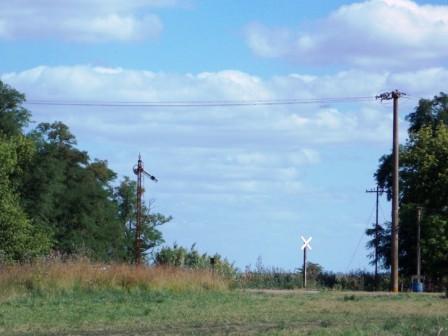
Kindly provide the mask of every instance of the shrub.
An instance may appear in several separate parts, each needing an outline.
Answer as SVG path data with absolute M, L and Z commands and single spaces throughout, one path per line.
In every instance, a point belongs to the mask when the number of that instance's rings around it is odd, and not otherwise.
M 155 253 L 154 260 L 155 264 L 161 266 L 165 266 L 180 267 L 188 269 L 210 270 L 219 275 L 229 277 L 234 277 L 236 274 L 236 268 L 227 259 L 223 258 L 218 254 L 211 256 L 205 253 L 201 254 L 197 251 L 194 243 L 189 250 L 176 244 L 171 247 L 164 247 Z

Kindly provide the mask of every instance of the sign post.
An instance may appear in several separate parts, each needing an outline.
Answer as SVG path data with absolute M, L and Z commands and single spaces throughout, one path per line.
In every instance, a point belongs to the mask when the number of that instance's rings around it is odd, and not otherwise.
M 307 273 L 306 269 L 307 261 L 307 249 L 308 247 L 311 251 L 312 249 L 310 243 L 312 239 L 312 237 L 305 239 L 302 235 L 301 238 L 304 243 L 301 248 L 304 252 L 303 257 L 303 287 L 306 288 L 307 284 Z

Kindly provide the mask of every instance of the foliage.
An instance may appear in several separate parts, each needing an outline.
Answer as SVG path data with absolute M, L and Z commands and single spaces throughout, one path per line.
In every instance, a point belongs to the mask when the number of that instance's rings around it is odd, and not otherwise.
M 135 181 L 131 181 L 129 177 L 125 177 L 118 187 L 114 189 L 114 199 L 118 209 L 118 213 L 122 228 L 125 234 L 126 254 L 124 259 L 130 262 L 135 261 L 135 249 L 134 244 L 135 238 L 136 216 L 136 197 L 137 185 Z M 141 254 L 147 257 L 152 253 L 154 249 L 164 243 L 163 237 L 159 227 L 171 221 L 172 217 L 163 215 L 159 213 L 152 213 L 149 206 L 142 205 L 142 214 L 141 243 L 140 241 Z
M 252 270 L 248 269 L 243 273 L 238 275 L 237 282 L 238 287 L 246 288 L 267 289 L 297 289 L 303 287 L 302 276 L 300 273 L 294 272 L 288 272 L 281 269 L 273 267 L 274 268 L 266 268 L 262 270 Z M 311 287 L 315 287 L 312 284 Z
M 211 256 L 206 253 L 200 254 L 196 249 L 194 243 L 189 250 L 174 243 L 173 247 L 163 247 L 155 253 L 154 259 L 155 265 L 164 265 L 195 269 L 210 269 L 219 274 L 227 276 L 233 276 L 236 274 L 236 270 L 232 264 L 218 254 Z
M 430 126 L 433 129 L 437 128 L 441 123 L 448 124 L 448 95 L 442 92 L 437 96 L 432 99 L 420 99 L 419 103 L 414 112 L 410 113 L 406 118 L 410 122 L 409 132 L 410 134 L 418 132 L 421 128 Z
M 23 157 L 28 151 L 29 143 L 21 136 L 15 136 L 8 139 L 4 136 L 0 136 L 0 255 L 1 259 L 21 260 L 47 252 L 49 249 L 49 241 L 44 232 L 34 227 L 20 205 L 18 195 L 15 189 L 13 176 L 20 171 L 19 162 L 27 160 Z
M 7 137 L 16 136 L 21 135 L 23 127 L 27 126 L 31 116 L 30 112 L 23 107 L 22 104 L 25 100 L 25 96 L 7 85 L 0 81 L 0 133 Z
M 366 235 L 373 237 L 372 239 L 367 242 L 366 247 L 372 251 L 368 255 L 371 265 L 375 265 L 375 258 L 376 260 L 375 250 L 379 251 L 378 254 L 378 268 L 390 268 L 389 259 L 386 260 L 380 257 L 388 253 L 391 249 L 389 236 L 390 238 L 390 224 L 387 228 L 378 223 L 378 225 L 374 224 L 375 225 L 371 228 L 366 229 Z
M 375 277 L 372 273 L 361 270 L 356 270 L 348 273 L 323 272 L 318 276 L 317 281 L 318 285 L 322 288 L 325 288 L 337 290 L 366 291 L 374 291 L 378 290 L 383 291 L 387 291 L 389 287 L 389 274 L 385 273 L 380 273 L 378 276 L 378 287 L 376 284 Z
M 29 122 L 30 113 L 20 105 L 24 100 L 24 96 L 0 81 L 0 259 L 7 260 L 20 260 L 47 252 L 49 247 L 49 242 L 44 232 L 33 227 L 32 223 L 21 206 L 19 195 L 17 191 L 19 176 L 26 170 L 26 166 L 33 154 L 33 144 L 21 134 L 22 128 Z
M 420 100 L 419 104 L 415 111 L 408 116 L 410 123 L 409 138 L 405 145 L 400 147 L 400 196 L 399 259 L 400 271 L 405 275 L 411 275 L 415 273 L 417 221 L 417 208 L 422 206 L 424 210 L 421 226 L 421 237 L 422 269 L 425 275 L 435 281 L 440 282 L 443 277 L 448 275 L 448 210 L 448 145 L 448 96 L 443 93 L 431 100 Z M 379 185 L 387 190 L 388 197 L 391 197 L 392 172 L 391 155 L 385 155 L 380 160 L 380 165 L 375 175 Z M 382 228 L 379 245 L 379 256 L 383 265 L 387 269 L 390 265 L 390 223 L 386 223 Z M 375 243 L 372 239 L 367 245 L 373 249 Z M 368 231 L 367 235 L 374 236 L 374 231 Z
M 112 189 L 110 184 L 115 178 L 116 174 L 107 167 L 107 162 L 98 160 L 91 161 L 87 153 L 76 148 L 76 139 L 65 124 L 59 122 L 39 124 L 29 137 L 36 143 L 36 153 L 31 164 L 33 168 L 24 173 L 21 191 L 23 205 L 26 211 L 35 218 L 36 224 L 52 233 L 54 240 L 53 248 L 62 253 L 68 254 L 85 253 L 94 258 L 105 260 L 116 259 L 124 256 L 123 242 L 124 238 L 122 228 L 118 219 L 116 206 L 112 199 Z
M 28 124 L 30 113 L 21 105 L 26 97 L 0 81 L 0 258 L 4 260 L 23 260 L 49 251 L 50 243 L 43 230 L 35 227 L 21 205 L 18 189 L 20 177 L 25 171 L 34 153 L 33 143 L 22 135 L 22 128 Z
M 83 254 L 97 260 L 130 260 L 130 242 L 133 237 L 130 217 L 136 215 L 133 209 L 123 209 L 130 205 L 123 203 L 123 197 L 116 194 L 113 185 L 116 175 L 109 167 L 106 160 L 91 160 L 87 152 L 78 149 L 76 139 L 67 125 L 61 122 L 42 123 L 25 135 L 22 128 L 27 126 L 31 115 L 22 105 L 25 100 L 25 96 L 0 81 L 0 258 L 19 260 L 46 253 L 51 249 L 66 255 Z M 149 208 L 144 208 L 144 217 L 143 242 L 142 247 L 145 251 L 159 245 L 163 241 L 161 232 L 155 228 L 167 222 L 172 218 L 150 213 Z M 135 186 L 129 179 L 125 179 L 121 185 L 128 186 L 125 203 L 132 199 L 135 207 Z
M 329 271 L 325 271 L 322 266 L 316 263 L 307 262 L 307 287 L 317 289 L 345 290 L 358 291 L 375 291 L 375 277 L 372 273 L 361 270 L 352 271 L 348 273 L 336 273 Z M 245 272 L 238 274 L 237 281 L 237 287 L 247 288 L 268 289 L 298 289 L 303 288 L 303 272 L 301 268 L 294 272 L 286 271 L 276 267 L 267 267 L 262 264 L 261 258 L 259 258 L 254 269 L 249 266 L 246 268 Z M 379 275 L 378 290 L 388 290 L 389 278 L 388 274 L 383 273 Z
M 245 288 L 254 288 L 277 289 L 295 289 L 303 287 L 303 268 L 298 269 L 297 272 L 286 271 L 278 267 L 268 267 L 264 265 L 260 256 L 257 260 L 254 270 L 251 266 L 247 266 L 244 272 L 238 276 L 238 286 Z M 316 263 L 307 262 L 307 284 L 309 288 L 315 288 L 319 286 L 318 279 L 323 270 L 322 266 Z

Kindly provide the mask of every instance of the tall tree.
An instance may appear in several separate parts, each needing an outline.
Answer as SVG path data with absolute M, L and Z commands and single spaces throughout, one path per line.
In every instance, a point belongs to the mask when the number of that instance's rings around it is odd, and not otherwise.
M 25 100 L 25 96 L 1 81 L 0 82 L 0 133 L 8 137 L 22 134 L 22 128 L 28 125 L 31 115 L 29 111 L 25 108 L 22 105 Z
M 411 275 L 415 273 L 416 264 L 417 214 L 417 207 L 424 207 L 421 242 L 422 252 L 422 270 L 428 277 L 439 278 L 448 274 L 448 211 L 448 128 L 445 124 L 448 120 L 448 96 L 442 93 L 431 100 L 421 100 L 415 111 L 408 116 L 410 123 L 409 138 L 406 144 L 400 148 L 400 209 L 400 249 L 399 254 L 401 271 L 405 274 Z M 379 167 L 376 173 L 376 178 L 380 186 L 387 189 L 389 198 L 391 194 L 391 158 L 389 154 L 381 158 Z M 390 222 L 384 229 L 385 234 L 381 236 L 380 253 L 384 266 L 388 267 L 390 263 L 390 233 Z M 369 245 L 373 246 L 372 240 Z
M 34 153 L 34 144 L 24 136 L 22 128 L 27 125 L 31 114 L 21 105 L 25 99 L 23 95 L 0 81 L 0 255 L 0 259 L 21 260 L 48 252 L 50 245 L 50 240 L 45 232 L 33 226 L 33 222 L 29 218 L 21 205 L 18 189 L 21 181 L 21 177 Z
M 37 152 L 31 166 L 25 175 L 22 191 L 23 203 L 28 213 L 33 215 L 37 224 L 53 232 L 54 242 L 54 248 L 63 253 L 88 253 L 91 257 L 105 260 L 122 258 L 125 253 L 124 242 L 124 234 L 118 216 L 118 211 L 113 200 L 113 190 L 111 183 L 117 175 L 107 167 L 107 162 L 98 160 L 91 161 L 87 152 L 76 149 L 76 139 L 67 126 L 60 122 L 39 124 L 30 136 L 36 143 Z
M 419 103 L 414 112 L 410 113 L 406 118 L 410 122 L 409 133 L 414 133 L 419 131 L 423 127 L 430 126 L 433 130 L 441 123 L 448 124 L 448 95 L 442 92 L 437 96 L 432 99 L 421 99 Z

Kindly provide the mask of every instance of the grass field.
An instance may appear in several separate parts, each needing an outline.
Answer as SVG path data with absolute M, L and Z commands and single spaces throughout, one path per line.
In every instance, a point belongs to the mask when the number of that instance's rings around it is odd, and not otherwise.
M 318 293 L 289 292 L 215 291 L 211 290 L 178 292 L 163 290 L 96 290 L 78 290 L 49 295 L 36 293 L 4 300 L 0 307 L 0 335 L 198 335 L 202 334 L 231 335 L 364 335 L 448 335 L 448 300 L 438 295 L 401 294 L 392 296 L 367 293 L 322 292 Z
M 119 266 L 103 269 L 94 264 L 46 265 L 2 269 L 0 273 L 0 335 L 257 335 L 448 335 L 448 300 L 441 294 L 409 294 L 389 295 L 385 293 L 345 292 L 262 291 L 230 289 L 223 280 L 206 273 L 167 269 L 144 269 L 136 270 L 131 267 Z

